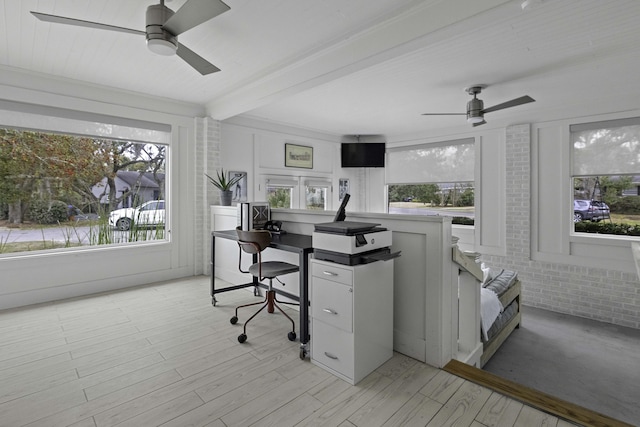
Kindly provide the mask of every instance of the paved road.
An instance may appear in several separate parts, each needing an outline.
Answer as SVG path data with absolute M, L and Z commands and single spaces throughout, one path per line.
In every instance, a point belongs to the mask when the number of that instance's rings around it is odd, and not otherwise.
M 7 243 L 34 241 L 49 241 L 64 242 L 69 241 L 73 243 L 81 242 L 84 244 L 88 243 L 91 226 L 67 227 L 57 227 L 37 229 L 28 229 L 8 228 L 4 227 L 0 228 L 0 241 Z

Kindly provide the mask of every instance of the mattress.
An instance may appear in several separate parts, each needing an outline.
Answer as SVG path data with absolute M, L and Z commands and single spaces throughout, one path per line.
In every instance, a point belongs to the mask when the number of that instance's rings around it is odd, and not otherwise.
M 490 290 L 500 298 L 516 283 L 518 279 L 516 271 L 508 270 L 507 269 L 483 268 L 485 275 L 485 281 L 482 286 L 486 289 Z M 517 301 L 516 304 L 501 300 L 503 304 L 509 304 L 508 307 L 504 307 L 502 311 L 487 330 L 482 327 L 482 338 L 485 342 L 490 340 L 492 336 L 498 333 L 502 328 L 518 311 Z M 486 324 L 492 320 L 488 318 L 488 322 L 482 322 Z M 483 303 L 486 302 L 483 296 Z
M 491 340 L 495 335 L 499 333 L 502 329 L 518 312 L 518 303 L 516 299 L 510 304 L 508 305 L 498 317 L 492 325 L 487 332 L 488 340 Z

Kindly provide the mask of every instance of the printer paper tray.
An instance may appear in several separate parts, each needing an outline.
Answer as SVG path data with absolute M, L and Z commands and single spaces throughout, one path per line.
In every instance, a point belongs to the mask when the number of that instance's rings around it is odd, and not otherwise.
M 386 261 L 400 256 L 400 252 L 390 253 L 390 248 L 383 248 L 372 251 L 358 254 L 347 254 L 334 252 L 323 250 L 314 250 L 314 258 L 322 260 L 350 266 L 370 263 L 378 261 Z
M 399 252 L 389 253 L 378 253 L 364 256 L 363 258 L 364 258 L 376 261 L 387 261 L 401 256 L 401 251 L 397 251 Z

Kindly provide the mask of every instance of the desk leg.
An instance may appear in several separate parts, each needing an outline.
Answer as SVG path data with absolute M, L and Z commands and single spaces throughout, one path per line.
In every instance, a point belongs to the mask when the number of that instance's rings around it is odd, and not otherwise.
M 310 250 L 303 250 L 299 255 L 300 277 L 300 290 L 299 294 L 300 314 L 300 358 L 305 359 L 308 352 L 309 332 L 309 285 L 308 280 L 309 276 L 308 272 L 309 266 L 309 256 L 311 252 Z
M 256 297 L 260 295 L 259 290 L 260 282 L 259 282 L 257 277 L 253 275 L 252 280 L 253 286 L 254 288 L 253 293 Z M 255 264 L 258 262 L 258 255 L 253 253 L 252 258 L 252 263 Z M 266 298 L 266 294 L 265 292 L 265 296 Z M 272 310 L 270 313 L 274 311 Z
M 216 306 L 217 301 L 215 297 L 215 237 L 212 232 L 211 237 L 211 290 L 212 306 Z

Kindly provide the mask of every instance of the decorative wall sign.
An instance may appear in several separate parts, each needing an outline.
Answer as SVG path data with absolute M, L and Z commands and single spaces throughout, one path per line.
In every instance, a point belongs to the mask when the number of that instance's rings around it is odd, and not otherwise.
M 304 168 L 313 169 L 313 147 L 299 145 L 286 143 L 285 146 L 285 167 L 291 167 Z

